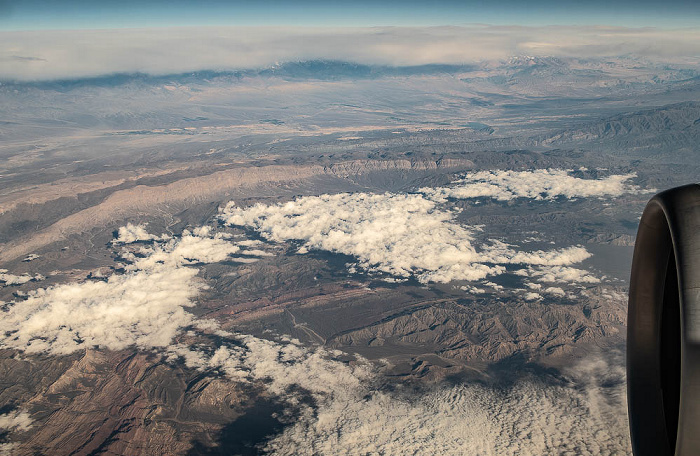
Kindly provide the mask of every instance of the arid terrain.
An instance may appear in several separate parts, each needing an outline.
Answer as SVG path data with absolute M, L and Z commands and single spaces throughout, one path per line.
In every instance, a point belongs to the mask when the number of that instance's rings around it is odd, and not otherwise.
M 646 201 L 658 190 L 699 180 L 700 74 L 695 66 L 658 65 L 626 58 L 613 61 L 522 57 L 477 66 L 428 66 L 407 70 L 315 60 L 238 73 L 90 78 L 72 82 L 2 83 L 0 93 L 0 454 L 34 455 L 235 454 L 329 454 L 343 447 L 350 454 L 396 454 L 396 448 L 413 448 L 419 454 L 532 454 L 628 454 L 624 399 L 624 355 L 628 275 L 637 224 Z

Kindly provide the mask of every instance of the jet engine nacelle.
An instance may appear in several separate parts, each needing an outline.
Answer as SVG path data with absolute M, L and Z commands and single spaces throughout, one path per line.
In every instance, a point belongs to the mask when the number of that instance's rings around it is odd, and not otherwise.
M 700 183 L 661 192 L 650 200 L 641 218 L 635 246 L 630 284 L 628 316 L 627 353 L 628 408 L 632 445 L 635 456 L 700 455 Z

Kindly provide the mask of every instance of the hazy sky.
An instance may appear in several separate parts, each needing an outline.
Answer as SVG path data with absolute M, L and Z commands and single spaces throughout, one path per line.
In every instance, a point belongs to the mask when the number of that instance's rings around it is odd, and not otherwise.
M 99 1 L 77 0 L 0 0 L 0 30 L 68 29 L 208 25 L 278 25 L 333 26 L 418 25 L 457 25 L 473 23 L 482 23 L 506 25 L 550 25 L 555 24 L 681 27 L 700 25 L 700 3 L 696 0 L 499 0 L 357 0 L 353 1 L 315 0 L 292 1 L 288 0 L 204 0 L 195 2 L 179 0 L 103 0 Z
M 435 64 L 464 64 L 524 55 L 599 58 L 633 55 L 665 62 L 682 62 L 690 58 L 694 63 L 700 55 L 700 28 L 668 30 L 659 28 L 637 28 L 590 26 L 474 26 L 410 27 L 325 27 L 223 26 L 96 30 L 0 31 L 0 80 L 40 80 L 98 76 L 116 73 L 172 74 L 203 70 L 221 71 L 267 67 L 279 62 L 314 60 L 340 60 L 364 64 L 397 66 Z

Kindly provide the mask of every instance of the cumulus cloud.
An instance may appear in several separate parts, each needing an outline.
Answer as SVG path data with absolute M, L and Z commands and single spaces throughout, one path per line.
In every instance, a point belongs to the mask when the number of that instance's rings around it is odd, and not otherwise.
M 0 414 L 0 439 L 2 439 L 5 433 L 11 433 L 26 432 L 32 427 L 33 421 L 29 413 L 24 410 L 19 409 L 8 413 Z M 17 445 L 15 442 L 0 441 L 0 456 L 12 456 Z
M 472 294 L 482 294 L 486 292 L 485 288 L 481 288 L 473 286 L 461 286 L 460 289 L 464 291 L 466 291 Z
M 198 270 L 187 265 L 218 262 L 239 251 L 239 247 L 217 236 L 209 236 L 209 232 L 200 230 L 195 234 L 185 231 L 180 238 L 141 248 L 136 254 L 125 251 L 124 256 L 132 260 L 125 274 L 114 274 L 105 281 L 91 281 L 63 284 L 30 292 L 25 300 L 10 303 L 0 319 L 0 346 L 22 350 L 30 353 L 45 352 L 58 355 L 67 354 L 86 347 L 95 346 L 116 350 L 132 346 L 147 348 L 168 346 L 183 326 L 195 326 L 213 328 L 211 322 L 197 320 L 185 309 L 194 305 L 193 298 L 206 285 L 196 278 Z
M 476 280 L 506 272 L 504 264 L 555 265 L 561 266 L 580 262 L 591 255 L 581 246 L 543 251 L 522 252 L 500 241 L 492 241 L 478 251 L 474 246 L 473 231 L 454 222 L 454 213 L 438 208 L 436 202 L 417 194 L 377 194 L 358 193 L 303 197 L 287 203 L 272 205 L 257 204 L 244 209 L 231 203 L 221 210 L 220 218 L 227 224 L 253 228 L 268 240 L 278 242 L 297 240 L 305 242 L 299 252 L 314 249 L 346 254 L 358 258 L 357 266 L 371 273 L 385 273 L 400 278 L 414 277 L 422 283 L 433 282 L 446 283 L 455 280 Z
M 18 409 L 14 411 L 0 415 L 0 430 L 14 432 L 23 432 L 28 430 L 31 428 L 33 421 L 27 411 Z
M 149 233 L 146 229 L 145 225 L 136 225 L 129 223 L 125 226 L 123 226 L 118 229 L 117 236 L 112 242 L 116 244 L 127 244 L 145 241 L 159 240 L 162 238 Z
M 241 247 L 230 242 L 218 233 L 211 238 L 211 229 L 192 231 L 184 230 L 180 239 L 143 247 L 137 251 L 142 257 L 126 254 L 126 257 L 133 260 L 134 264 L 129 266 L 128 270 L 149 270 L 156 269 L 161 265 L 168 267 L 176 267 L 201 263 L 213 263 L 226 260 L 231 255 L 239 252 Z
M 564 265 L 578 263 L 592 256 L 584 247 L 576 246 L 553 250 L 519 251 L 514 250 L 512 246 L 501 241 L 491 240 L 491 244 L 484 246 L 484 252 L 489 261 L 497 263 L 510 264 L 551 265 L 559 266 Z
M 548 287 L 544 289 L 543 290 L 543 294 L 544 293 L 559 297 L 563 297 L 567 295 L 566 294 L 564 290 L 560 287 Z
M 582 269 L 571 267 L 553 265 L 555 266 L 544 266 L 530 267 L 515 272 L 515 274 L 533 278 L 539 281 L 547 283 L 580 283 L 591 284 L 600 283 L 601 279 Z
M 0 286 L 21 285 L 31 281 L 40 281 L 45 279 L 42 275 L 31 275 L 26 273 L 21 275 L 17 275 L 9 273 L 7 269 L 0 269 Z
M 700 54 L 700 33 L 699 29 L 665 30 L 661 29 L 585 26 L 516 27 L 475 25 L 460 27 L 377 27 L 365 28 L 257 27 L 206 27 L 149 29 L 0 32 L 0 79 L 29 80 L 86 77 L 125 72 L 141 72 L 153 74 L 167 74 L 206 70 L 226 70 L 267 67 L 279 62 L 318 59 L 345 60 L 359 63 L 389 65 L 462 64 L 523 54 L 538 56 L 608 57 L 634 54 L 668 61 L 673 59 L 680 60 Z
M 306 348 L 297 340 L 285 337 L 278 341 L 267 340 L 248 335 L 234 334 L 230 336 L 237 341 L 236 345 L 230 344 L 221 346 L 210 356 L 190 347 L 179 345 L 169 349 L 170 358 L 182 357 L 188 366 L 202 370 L 209 369 L 217 369 L 232 379 L 245 382 L 264 381 L 266 389 L 271 393 L 297 404 L 298 399 L 290 387 L 299 387 L 312 394 L 320 400 L 327 400 L 335 395 L 368 387 L 373 379 L 375 370 L 370 363 L 357 356 L 352 363 L 339 360 L 343 357 L 348 358 L 343 352 L 319 347 Z
M 433 200 L 444 202 L 449 198 L 462 199 L 485 197 L 491 198 L 501 201 L 507 201 L 519 198 L 528 198 L 538 200 L 552 200 L 558 197 L 564 197 L 569 199 L 587 197 L 619 196 L 625 193 L 634 193 L 642 191 L 639 187 L 628 183 L 637 174 L 613 175 L 599 179 L 587 179 L 571 176 L 570 171 L 558 169 L 539 169 L 530 171 L 510 171 L 504 170 L 482 171 L 468 174 L 449 187 L 435 188 L 422 188 L 418 190 Z
M 533 292 L 526 292 L 524 295 L 524 299 L 528 301 L 532 301 L 542 299 L 542 297 L 539 293 Z

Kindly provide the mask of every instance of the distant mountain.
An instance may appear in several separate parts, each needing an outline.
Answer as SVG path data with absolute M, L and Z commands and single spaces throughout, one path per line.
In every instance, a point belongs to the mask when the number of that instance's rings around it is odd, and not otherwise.
M 557 146 L 574 143 L 584 143 L 602 146 L 614 153 L 623 151 L 649 156 L 668 154 L 668 158 L 675 159 L 682 158 L 697 162 L 697 155 L 700 150 L 700 102 L 689 101 L 631 113 L 621 114 L 595 122 L 589 123 L 572 130 L 565 130 L 537 139 L 539 145 Z
M 626 136 L 644 137 L 650 134 L 655 136 L 663 132 L 691 133 L 700 131 L 700 103 L 691 101 L 664 106 L 632 113 L 621 114 L 596 122 L 591 123 L 574 130 L 560 132 L 552 136 L 549 142 L 585 139 L 589 140 L 604 139 Z
M 244 69 L 232 71 L 219 71 L 213 70 L 165 75 L 153 75 L 142 73 L 123 73 L 86 78 L 21 83 L 10 81 L 0 82 L 0 88 L 32 87 L 47 90 L 65 91 L 85 87 L 112 87 L 130 84 L 157 85 L 173 83 L 183 84 L 204 83 L 213 81 L 238 80 L 245 77 L 277 77 L 285 79 L 332 80 L 349 79 L 370 79 L 384 77 L 458 73 L 475 70 L 474 65 L 454 65 L 434 64 L 411 66 L 366 65 L 343 61 L 329 60 L 310 60 L 276 64 L 270 67 L 255 69 Z
M 456 65 L 434 64 L 414 66 L 399 66 L 365 65 L 342 61 L 322 60 L 310 60 L 312 61 L 290 62 L 278 65 L 267 69 L 260 70 L 256 73 L 261 76 L 272 75 L 286 78 L 315 79 L 370 78 L 393 76 L 410 76 L 426 74 L 449 74 L 470 71 L 477 67 L 470 65 Z
M 547 56 L 542 57 L 532 56 L 516 56 L 509 59 L 503 66 L 516 72 L 533 73 L 545 71 L 550 72 L 555 71 L 563 73 L 567 73 L 570 72 L 570 66 L 567 62 L 560 58 Z

